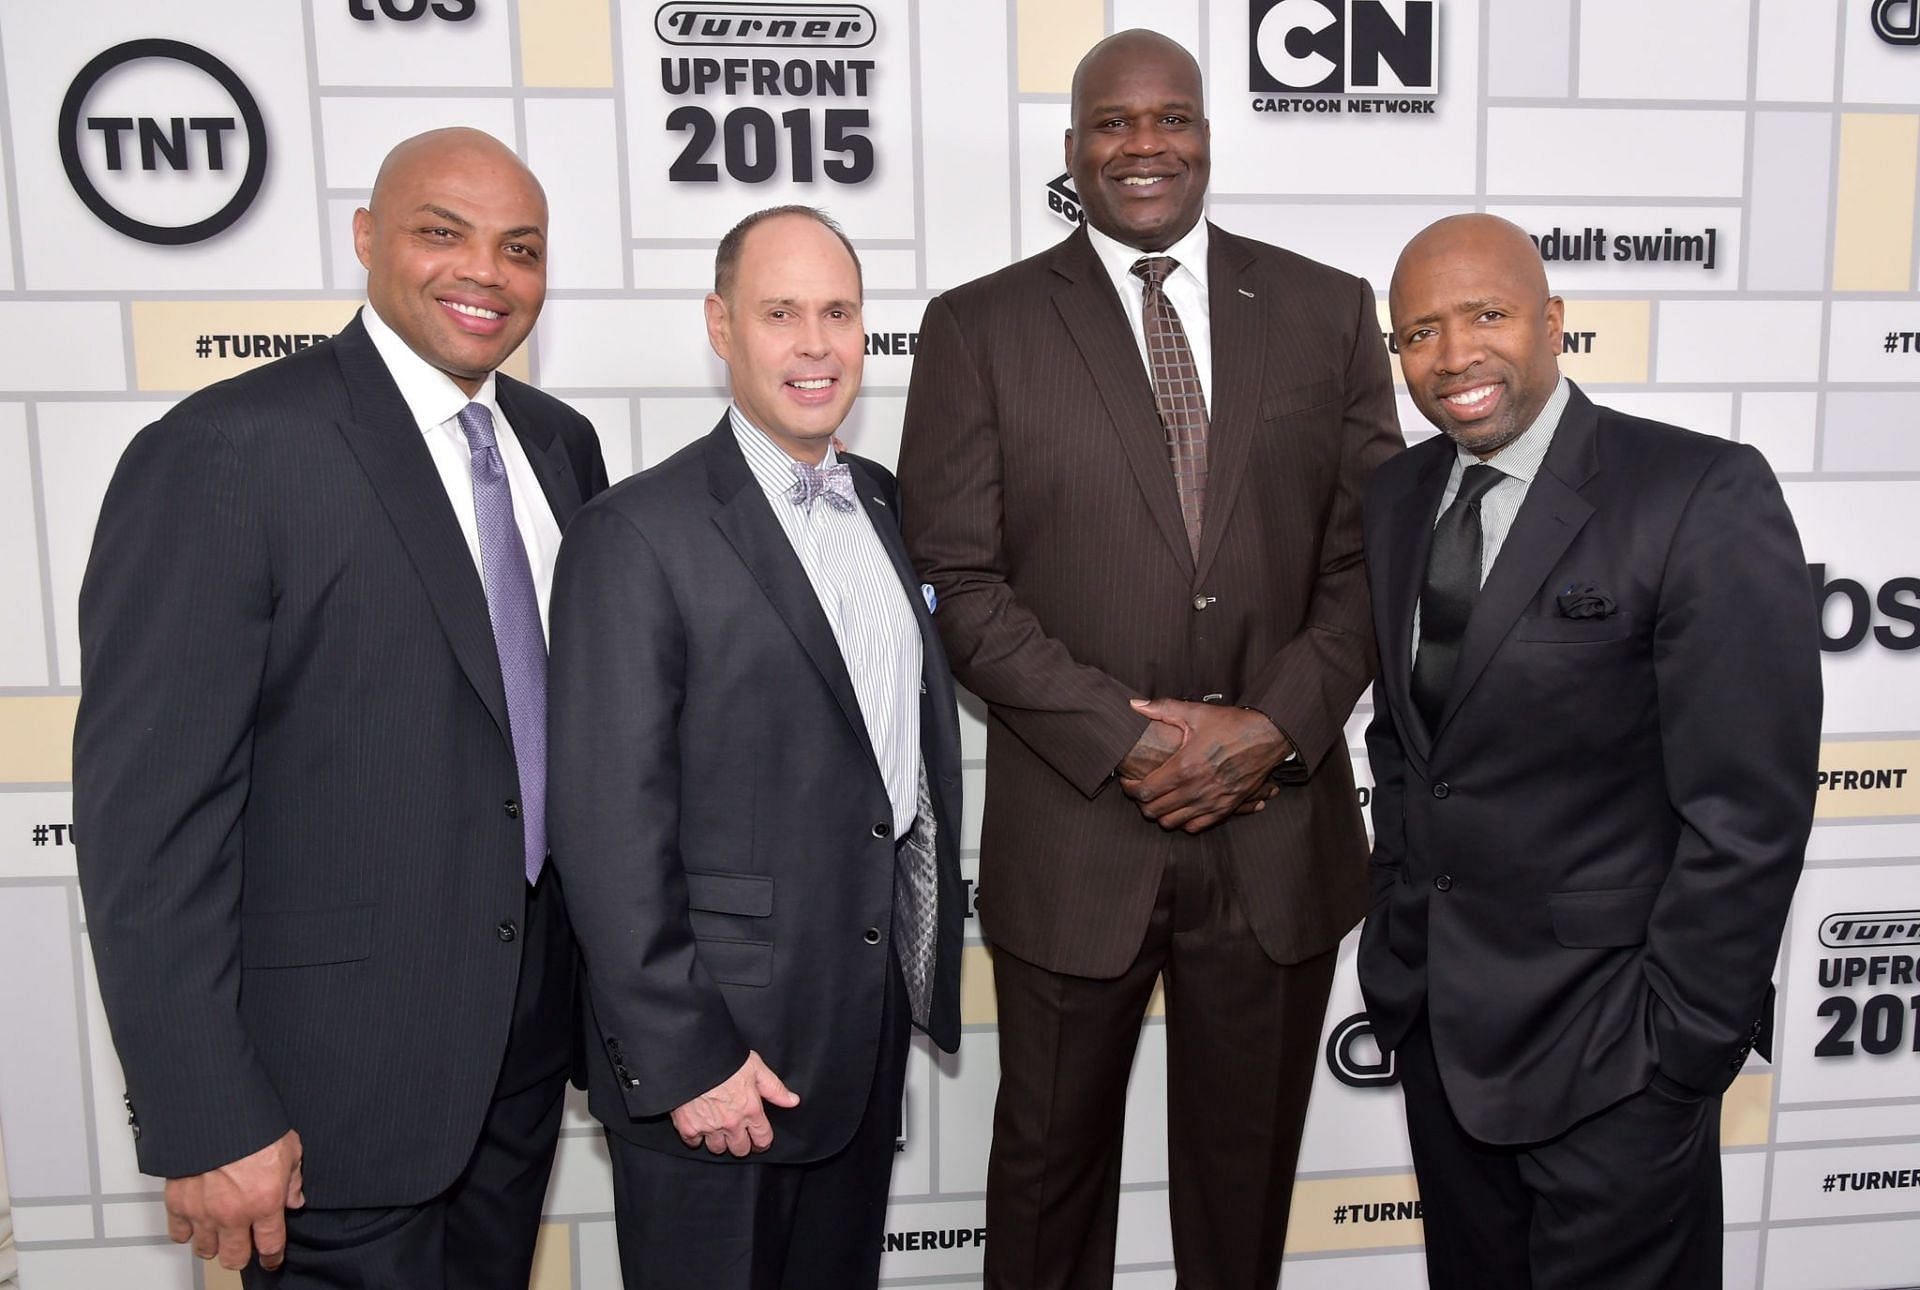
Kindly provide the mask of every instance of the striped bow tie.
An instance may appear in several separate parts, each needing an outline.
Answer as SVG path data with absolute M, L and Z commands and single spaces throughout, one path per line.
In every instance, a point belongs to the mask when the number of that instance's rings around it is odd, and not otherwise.
M 854 510 L 856 499 L 850 468 L 843 463 L 827 467 L 817 467 L 796 461 L 791 463 L 796 481 L 787 494 L 792 502 L 810 513 L 815 498 L 823 498 L 832 509 L 844 513 Z

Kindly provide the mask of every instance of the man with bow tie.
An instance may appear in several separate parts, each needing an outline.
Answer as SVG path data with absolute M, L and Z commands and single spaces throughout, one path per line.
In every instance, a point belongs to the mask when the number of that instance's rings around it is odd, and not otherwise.
M 609 1135 L 623 1277 L 650 1290 L 849 1290 L 875 1285 L 911 1028 L 951 1051 L 958 1043 L 960 761 L 953 683 L 898 532 L 898 492 L 890 472 L 833 444 L 859 388 L 864 347 L 859 260 L 829 218 L 803 206 L 749 215 L 721 241 L 705 316 L 711 346 L 728 365 L 732 404 L 710 435 L 587 506 L 566 534 L 555 578 L 552 676 L 552 838 L 588 970 L 590 1105 Z
M 1464 215 L 1437 222 L 1406 247 L 1391 281 L 1391 313 L 1410 397 L 1442 433 L 1380 468 L 1366 494 L 1364 541 L 1381 666 L 1367 741 L 1375 784 L 1372 899 L 1357 963 L 1375 1037 L 1397 1063 L 1423 1202 L 1430 1284 L 1438 1290 L 1688 1290 L 1721 1284 L 1720 1095 L 1771 1031 L 1771 972 L 1811 826 L 1822 701 L 1816 613 L 1800 544 L 1778 484 L 1758 451 L 1599 407 L 1557 372 L 1564 310 L 1526 233 L 1491 215 Z

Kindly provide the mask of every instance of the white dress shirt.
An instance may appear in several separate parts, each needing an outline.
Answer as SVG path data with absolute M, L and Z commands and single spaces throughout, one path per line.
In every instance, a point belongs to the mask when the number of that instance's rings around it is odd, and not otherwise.
M 790 498 L 796 480 L 791 457 L 733 407 L 729 411 L 731 427 L 750 468 L 811 583 L 844 660 L 892 807 L 894 839 L 906 840 L 918 814 L 922 653 L 918 624 L 900 578 L 861 501 L 844 513 L 820 498 L 804 509 Z M 820 465 L 824 469 L 838 463 L 831 445 Z
M 471 449 L 456 416 L 470 403 L 479 403 L 490 411 L 509 486 L 515 520 L 528 555 L 543 631 L 547 630 L 549 599 L 561 535 L 550 506 L 516 434 L 495 399 L 496 376 L 490 372 L 478 392 L 470 397 L 445 373 L 421 358 L 384 322 L 370 304 L 361 311 L 363 323 L 423 435 L 478 570 L 481 556 L 471 471 Z
M 1145 282 L 1131 271 L 1134 264 L 1147 255 L 1167 255 L 1178 261 L 1178 268 L 1164 280 L 1162 291 L 1176 309 L 1191 350 L 1209 416 L 1212 408 L 1211 385 L 1212 369 L 1207 259 L 1209 243 L 1208 226 L 1204 217 L 1184 236 L 1163 252 L 1145 252 L 1123 244 L 1087 224 L 1090 241 L 1120 298 L 1139 351 L 1143 368 L 1151 376 L 1144 317 Z

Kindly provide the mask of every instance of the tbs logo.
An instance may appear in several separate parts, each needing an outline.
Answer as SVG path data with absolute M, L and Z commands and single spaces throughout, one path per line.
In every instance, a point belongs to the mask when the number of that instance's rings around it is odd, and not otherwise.
M 1438 0 L 1250 0 L 1250 91 L 1296 93 L 1428 95 L 1438 94 Z

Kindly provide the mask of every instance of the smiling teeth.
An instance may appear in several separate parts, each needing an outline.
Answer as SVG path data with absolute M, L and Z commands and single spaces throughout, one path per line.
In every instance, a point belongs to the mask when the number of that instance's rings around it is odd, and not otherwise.
M 502 316 L 499 312 L 451 301 L 441 301 L 448 307 L 456 312 L 469 316 L 489 320 L 496 320 Z
M 796 388 L 807 390 L 815 390 L 829 387 L 833 382 L 831 378 L 813 378 L 804 380 L 796 380 L 789 383 Z
M 1455 395 L 1447 396 L 1445 401 L 1456 406 L 1465 407 L 1472 407 L 1484 401 L 1494 393 L 1496 386 L 1485 386 Z
M 1159 183 L 1166 177 L 1162 176 L 1155 176 L 1149 177 L 1132 176 L 1123 178 L 1119 181 L 1122 185 L 1131 186 L 1147 186 Z

